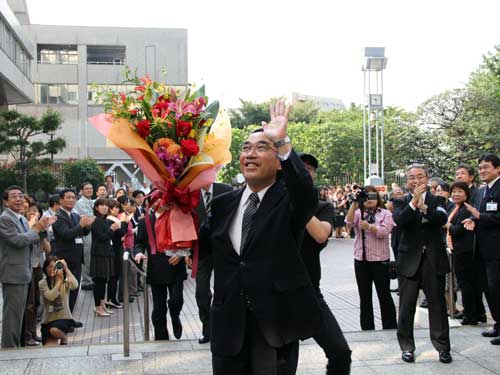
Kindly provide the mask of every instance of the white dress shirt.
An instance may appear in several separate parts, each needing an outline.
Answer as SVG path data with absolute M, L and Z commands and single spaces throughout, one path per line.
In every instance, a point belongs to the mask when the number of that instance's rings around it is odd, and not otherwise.
M 234 249 L 240 256 L 241 250 L 240 248 L 241 244 L 241 240 L 243 217 L 244 213 L 249 201 L 249 197 L 253 192 L 247 185 L 242 194 L 242 196 L 237 209 L 231 223 L 229 227 L 229 235 Z M 263 199 L 265 194 L 272 185 L 271 185 L 256 193 L 258 194 L 259 200 L 257 207 L 258 208 Z

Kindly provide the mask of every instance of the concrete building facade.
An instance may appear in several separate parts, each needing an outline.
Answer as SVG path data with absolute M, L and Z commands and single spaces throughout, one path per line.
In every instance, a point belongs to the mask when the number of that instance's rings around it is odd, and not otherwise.
M 31 59 L 30 75 L 27 79 L 32 85 L 26 89 L 26 101 L 11 104 L 19 104 L 16 109 L 21 112 L 36 116 L 42 115 L 49 107 L 61 114 L 64 121 L 62 129 L 54 135 L 66 139 L 67 146 L 62 152 L 54 156 L 54 162 L 60 163 L 72 158 L 78 159 L 88 157 L 95 159 L 109 174 L 115 174 L 118 179 L 130 179 L 135 176 L 140 180 L 142 176 L 127 154 L 116 148 L 106 147 L 106 139 L 88 124 L 88 118 L 104 111 L 103 106 L 96 102 L 96 91 L 105 87 L 121 92 L 131 88 L 123 85 L 124 77 L 123 73 L 126 65 L 140 76 L 147 74 L 154 80 L 162 81 L 171 86 L 185 86 L 188 80 L 187 29 L 93 27 L 38 25 L 30 24 L 27 12 L 23 19 L 24 24 L 18 21 L 17 25 L 26 41 L 26 49 Z M 18 0 L 18 4 L 26 2 Z

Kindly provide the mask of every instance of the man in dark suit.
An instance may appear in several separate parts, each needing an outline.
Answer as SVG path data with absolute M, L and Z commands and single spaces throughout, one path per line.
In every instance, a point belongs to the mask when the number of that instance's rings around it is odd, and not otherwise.
M 80 284 L 82 265 L 84 261 L 83 250 L 83 236 L 90 234 L 90 228 L 95 218 L 88 216 L 80 216 L 72 211 L 76 203 L 76 195 L 74 191 L 70 189 L 65 189 L 60 192 L 60 209 L 56 212 L 57 221 L 52 225 L 55 241 L 55 255 L 65 260 L 71 272 Z M 70 310 L 73 312 L 79 293 L 80 287 L 70 292 L 69 301 Z M 75 322 L 75 327 L 80 327 L 83 325 L 79 322 Z
M 200 321 L 202 322 L 202 336 L 199 340 L 200 345 L 210 341 L 210 309 L 212 298 L 212 294 L 210 286 L 211 277 L 213 269 L 213 263 L 211 255 L 207 255 L 203 260 L 199 262 L 198 269 L 196 276 L 196 288 L 195 295 L 198 308 Z M 196 209 L 199 219 L 200 227 L 206 218 L 207 214 L 210 210 L 212 199 L 222 194 L 233 190 L 230 185 L 219 183 L 214 183 L 204 187 L 200 191 L 200 203 Z
M 214 297 L 211 313 L 211 343 L 213 371 L 215 375 L 261 375 L 291 374 L 289 364 L 295 360 L 289 358 L 290 346 L 296 347 L 297 340 L 312 337 L 321 326 L 319 306 L 306 269 L 300 257 L 300 248 L 306 225 L 312 217 L 318 204 L 318 197 L 311 178 L 291 146 L 287 133 L 288 115 L 290 108 L 280 101 L 270 107 L 271 124 L 263 123 L 263 130 L 251 134 L 243 144 L 240 155 L 240 168 L 247 182 L 246 187 L 220 196 L 212 202 L 210 215 L 200 230 L 201 258 L 208 252 L 212 253 L 214 265 Z
M 308 272 L 320 306 L 321 312 L 322 327 L 313 338 L 324 351 L 328 359 L 326 375 L 342 375 L 350 373 L 351 361 L 351 351 L 348 344 L 336 319 L 323 297 L 320 288 L 321 272 L 320 253 L 327 245 L 332 232 L 335 214 L 333 205 L 328 202 L 319 201 L 315 214 L 307 224 L 303 242 L 301 248 L 301 255 Z M 316 178 L 316 171 L 319 165 L 318 160 L 311 154 L 302 153 L 298 155 L 303 162 L 306 169 L 310 174 L 314 182 Z
M 459 181 L 463 182 L 467 184 L 469 188 L 469 197 L 468 202 L 473 205 L 475 204 L 477 198 L 477 194 L 479 189 L 475 186 L 474 182 L 475 178 L 475 173 L 474 169 L 470 166 L 466 164 L 460 164 L 457 168 L 455 172 L 455 181 Z M 478 321 L 485 323 L 487 322 L 486 312 L 483 301 L 483 291 L 479 291 L 475 293 L 476 299 L 475 304 L 478 315 Z M 482 261 L 479 259 L 477 259 L 481 257 L 475 257 L 474 263 L 479 267 L 475 271 L 478 275 L 486 273 L 485 272 Z
M 495 322 L 493 329 L 483 332 L 482 335 L 486 337 L 492 337 L 491 343 L 494 345 L 500 345 L 500 253 L 499 249 L 500 233 L 500 159 L 497 155 L 489 153 L 482 156 L 479 161 L 479 178 L 487 185 L 479 189 L 476 198 L 475 207 L 470 205 L 466 205 L 472 215 L 472 219 L 464 221 L 465 229 L 474 230 L 476 235 L 476 255 L 482 259 L 486 272 L 486 295 L 491 314 Z
M 185 263 L 180 255 L 168 255 L 158 249 L 155 255 L 151 254 L 148 230 L 145 218 L 139 220 L 138 230 L 135 241 L 135 261 L 138 263 L 147 258 L 147 284 L 151 285 L 153 301 L 152 321 L 154 328 L 155 336 L 155 340 L 169 340 L 169 334 L 167 328 L 167 310 L 170 309 L 170 314 L 172 321 L 174 335 L 178 340 L 182 335 L 182 325 L 179 317 L 183 304 L 183 283 L 187 276 Z M 150 213 L 150 228 L 156 242 L 156 237 L 154 233 L 154 228 L 157 216 L 161 214 L 163 208 L 159 208 L 156 213 Z M 167 309 L 167 299 L 170 293 L 170 295 Z
M 469 200 L 473 205 L 476 200 L 477 192 L 478 190 L 474 184 L 475 174 L 474 170 L 471 166 L 464 164 L 460 164 L 457 168 L 455 172 L 455 181 L 459 181 L 463 182 L 467 184 L 469 188 Z
M 398 250 L 397 269 L 398 267 L 400 300 L 398 326 L 398 339 L 402 352 L 402 359 L 406 362 L 413 362 L 415 346 L 413 331 L 416 304 L 420 288 L 424 291 L 428 304 L 431 343 L 439 353 L 439 360 L 444 363 L 450 363 L 452 359 L 450 351 L 449 329 L 445 299 L 445 276 L 450 270 L 449 264 L 444 243 L 441 237 L 441 228 L 447 221 L 447 213 L 443 207 L 444 201 L 441 197 L 433 196 L 427 187 L 429 179 L 427 172 L 423 166 L 418 164 L 413 164 L 407 170 L 407 186 L 411 194 L 401 200 L 394 201 L 394 220 L 400 228 L 401 234 Z

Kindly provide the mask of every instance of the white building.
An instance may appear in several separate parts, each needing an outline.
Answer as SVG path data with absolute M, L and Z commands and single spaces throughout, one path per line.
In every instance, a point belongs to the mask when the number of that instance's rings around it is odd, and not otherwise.
M 339 99 L 328 97 L 316 96 L 293 92 L 291 96 L 292 103 L 303 102 L 308 101 L 312 102 L 322 111 L 330 111 L 336 109 L 345 109 L 343 102 Z
M 131 159 L 119 149 L 106 147 L 106 139 L 89 125 L 87 119 L 95 114 L 103 112 L 103 107 L 95 103 L 95 89 L 104 86 L 124 92 L 127 88 L 122 83 L 124 79 L 123 71 L 126 65 L 140 76 L 149 74 L 152 79 L 162 81 L 173 86 L 185 86 L 188 80 L 187 59 L 187 29 L 177 29 L 96 27 L 37 25 L 30 24 L 24 0 L 9 1 L 10 9 L 24 9 L 23 18 L 18 20 L 18 27 L 26 39 L 26 55 L 32 58 L 30 75 L 26 75 L 28 88 L 25 101 L 7 102 L 8 104 L 31 103 L 16 106 L 18 111 L 32 115 L 39 116 L 49 108 L 56 110 L 63 116 L 64 122 L 61 130 L 54 136 L 66 138 L 67 147 L 60 154 L 54 155 L 55 163 L 62 162 L 70 158 L 80 158 L 91 157 L 104 166 L 107 173 L 116 173 L 117 179 L 143 178 Z M 7 5 L 5 0 L 0 0 L 0 4 Z M 3 75 L 3 63 L 0 71 Z

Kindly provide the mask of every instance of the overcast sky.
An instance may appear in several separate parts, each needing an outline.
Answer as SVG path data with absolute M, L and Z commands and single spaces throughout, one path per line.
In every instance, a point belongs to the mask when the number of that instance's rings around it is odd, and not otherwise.
M 363 48 L 367 46 L 385 46 L 388 65 L 384 75 L 384 104 L 413 110 L 424 100 L 443 91 L 463 86 L 469 75 L 482 62 L 482 56 L 500 42 L 500 0 L 463 1 L 459 0 L 381 0 L 359 1 L 309 0 L 305 1 L 257 0 L 248 1 L 232 0 L 191 0 L 187 1 L 151 0 L 27 0 L 31 21 L 36 24 L 139 27 L 171 27 L 188 29 L 189 58 L 189 80 L 194 83 L 205 83 L 211 99 L 218 98 L 226 108 L 238 106 L 238 98 L 260 102 L 274 96 L 288 95 L 293 91 L 306 94 L 339 98 L 347 105 L 351 102 L 361 103 L 363 99 L 363 76 L 361 70 L 363 59 Z

